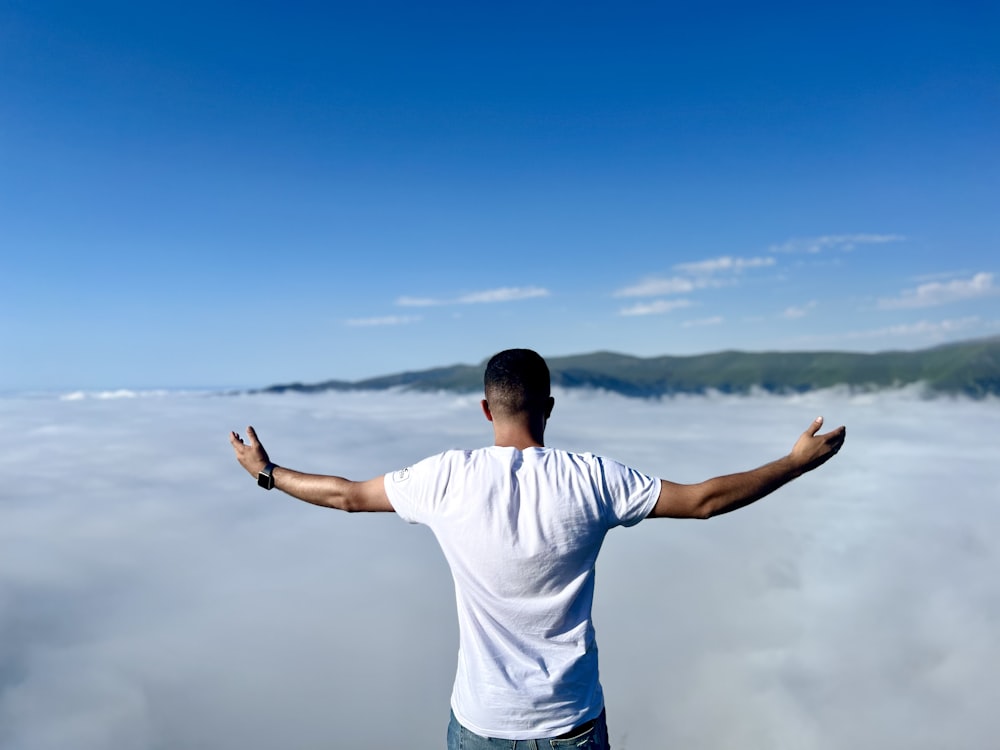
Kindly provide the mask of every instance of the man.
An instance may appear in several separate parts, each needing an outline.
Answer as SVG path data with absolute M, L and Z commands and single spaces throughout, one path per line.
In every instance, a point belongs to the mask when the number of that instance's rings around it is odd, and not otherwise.
M 266 488 L 275 487 L 303 501 L 348 511 L 394 511 L 411 523 L 425 523 L 432 529 L 449 563 L 455 583 L 460 635 L 458 667 L 452 695 L 447 747 L 454 749 L 545 747 L 609 748 L 591 615 L 596 557 L 609 528 L 632 525 L 646 518 L 707 518 L 748 505 L 831 458 L 845 442 L 845 427 L 820 435 L 821 416 L 795 442 L 790 454 L 754 470 L 687 485 L 656 479 L 610 459 L 544 447 L 544 431 L 554 405 L 548 368 L 542 357 L 527 348 L 502 351 L 489 361 L 484 376 L 483 412 L 494 428 L 495 445 L 477 450 L 453 450 L 425 459 L 410 467 L 360 483 L 332 476 L 306 474 L 273 465 L 251 426 L 246 444 L 235 431 L 229 436 L 240 464 Z

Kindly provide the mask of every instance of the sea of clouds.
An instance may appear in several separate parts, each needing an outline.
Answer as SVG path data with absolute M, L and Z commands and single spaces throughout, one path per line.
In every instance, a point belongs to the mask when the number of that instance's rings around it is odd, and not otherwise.
M 474 397 L 445 394 L 218 395 L 114 392 L 0 397 L 0 747 L 4 750 L 236 750 L 443 747 L 457 643 L 450 576 L 430 532 L 389 515 L 347 515 L 260 490 L 233 459 L 227 432 L 253 424 L 276 462 L 303 470 L 367 479 L 449 447 L 478 447 L 492 438 Z M 828 391 L 796 396 L 694 397 L 644 401 L 591 392 L 559 392 L 547 442 L 558 447 L 602 453 L 682 483 L 752 467 L 784 454 L 815 415 L 848 427 L 847 444 L 833 461 L 754 506 L 710 521 L 653 520 L 610 533 L 599 563 L 595 615 L 612 740 L 615 750 L 753 748 L 918 750 L 993 747 L 1000 732 L 995 696 L 1000 655 L 1000 454 L 1000 401 L 923 400 L 917 391 L 868 394 Z

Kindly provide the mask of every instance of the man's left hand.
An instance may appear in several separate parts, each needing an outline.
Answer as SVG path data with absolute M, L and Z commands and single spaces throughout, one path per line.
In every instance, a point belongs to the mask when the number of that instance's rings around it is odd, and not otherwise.
M 231 432 L 230 441 L 233 447 L 238 461 L 254 478 L 270 461 L 267 452 L 261 444 L 253 427 L 247 426 L 247 440 L 246 444 L 237 432 Z

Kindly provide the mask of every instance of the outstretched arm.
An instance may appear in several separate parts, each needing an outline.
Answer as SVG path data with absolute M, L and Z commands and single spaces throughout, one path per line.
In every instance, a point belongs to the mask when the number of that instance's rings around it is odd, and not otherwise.
M 277 466 L 272 471 L 274 487 L 301 500 L 315 505 L 349 511 L 390 512 L 394 510 L 385 492 L 383 477 L 377 477 L 367 481 L 357 482 L 335 476 L 308 474 Z M 253 428 L 247 426 L 247 443 L 235 432 L 231 432 L 230 441 L 240 464 L 255 478 L 270 461 Z
M 744 507 L 766 496 L 797 477 L 825 463 L 839 451 L 845 441 L 846 428 L 842 426 L 823 434 L 818 434 L 824 419 L 819 416 L 799 438 L 788 455 L 751 471 L 716 477 L 700 483 L 688 485 L 662 481 L 659 499 L 648 517 L 693 518 L 705 519 Z

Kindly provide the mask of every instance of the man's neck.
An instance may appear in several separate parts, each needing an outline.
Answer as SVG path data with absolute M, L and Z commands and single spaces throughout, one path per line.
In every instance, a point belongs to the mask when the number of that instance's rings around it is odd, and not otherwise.
M 499 447 L 511 447 L 521 450 L 533 447 L 544 447 L 544 426 L 540 429 L 531 429 L 526 425 L 515 424 L 498 425 L 494 422 L 494 444 Z

